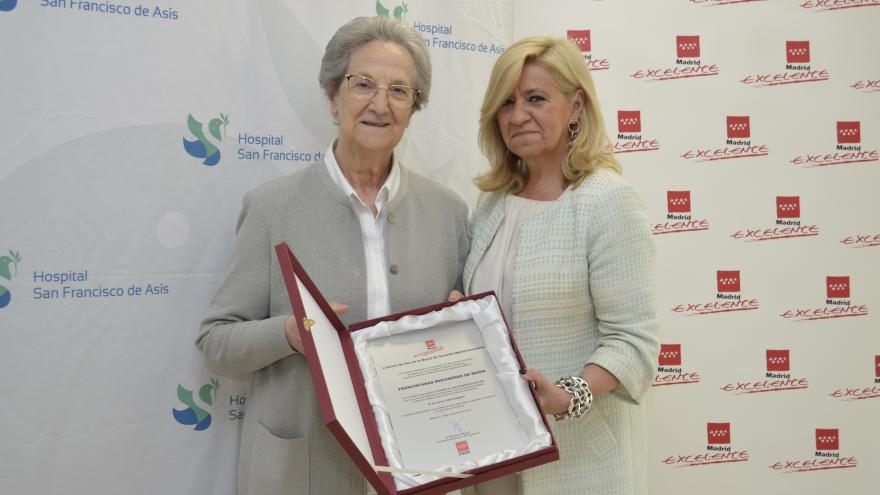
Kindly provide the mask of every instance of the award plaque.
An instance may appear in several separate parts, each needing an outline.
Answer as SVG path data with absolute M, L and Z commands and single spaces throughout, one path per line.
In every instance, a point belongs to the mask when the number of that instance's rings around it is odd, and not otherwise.
M 518 371 L 525 366 L 493 292 L 469 296 L 455 303 L 444 303 L 344 326 L 285 243 L 276 246 L 276 252 L 299 329 L 325 424 L 380 495 L 441 494 L 559 459 L 557 446 L 536 397 Z

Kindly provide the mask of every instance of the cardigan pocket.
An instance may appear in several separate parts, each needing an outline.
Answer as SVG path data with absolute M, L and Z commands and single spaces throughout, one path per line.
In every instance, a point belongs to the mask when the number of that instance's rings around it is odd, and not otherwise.
M 617 446 L 617 439 L 606 418 L 604 408 L 600 406 L 598 408 L 594 402 L 594 407 L 583 416 L 580 420 L 579 428 L 584 428 L 588 439 L 586 443 L 594 452 L 595 456 L 603 456 L 609 451 L 613 449 Z
M 309 442 L 307 437 L 295 438 L 284 438 L 274 435 L 262 422 L 258 422 L 256 436 L 252 445 L 251 462 L 248 479 L 247 493 L 259 495 L 290 494 L 309 494 Z

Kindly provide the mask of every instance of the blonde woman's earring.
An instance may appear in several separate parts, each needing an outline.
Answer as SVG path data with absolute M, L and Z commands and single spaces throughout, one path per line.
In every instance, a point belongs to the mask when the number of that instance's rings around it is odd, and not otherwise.
M 571 120 L 568 124 L 568 128 L 570 135 L 570 141 L 574 141 L 574 140 L 580 131 L 580 122 L 577 120 Z

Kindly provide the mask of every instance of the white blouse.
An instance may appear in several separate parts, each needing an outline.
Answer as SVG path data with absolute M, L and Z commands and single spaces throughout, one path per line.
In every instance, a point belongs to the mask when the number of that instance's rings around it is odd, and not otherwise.
M 473 294 L 491 290 L 495 291 L 502 309 L 509 322 L 512 318 L 512 312 L 515 257 L 519 240 L 520 225 L 535 215 L 553 207 L 557 204 L 559 200 L 549 201 L 534 200 L 508 194 L 505 199 L 505 210 L 504 217 L 493 240 L 480 261 L 476 265 L 469 289 L 469 294 Z
M 364 246 L 367 290 L 367 318 L 370 319 L 390 314 L 389 286 L 385 236 L 388 219 L 387 205 L 391 203 L 398 193 L 400 186 L 400 173 L 397 156 L 393 155 L 391 168 L 387 178 L 377 195 L 375 205 L 379 214 L 374 216 L 371 207 L 365 204 L 355 191 L 342 172 L 335 157 L 334 150 L 335 141 L 329 147 L 325 155 L 325 164 L 333 181 L 349 198 L 353 210 L 361 226 L 362 240 Z
M 514 277 L 515 257 L 519 240 L 519 233 L 521 224 L 544 210 L 554 207 L 558 201 L 540 201 L 509 195 L 505 198 L 505 212 L 496 234 L 481 260 L 476 265 L 469 289 L 469 295 L 490 290 L 495 291 L 504 314 L 508 321 L 512 323 L 512 312 Z M 516 495 L 521 493 L 521 482 L 519 473 L 476 485 L 474 493 L 478 495 Z

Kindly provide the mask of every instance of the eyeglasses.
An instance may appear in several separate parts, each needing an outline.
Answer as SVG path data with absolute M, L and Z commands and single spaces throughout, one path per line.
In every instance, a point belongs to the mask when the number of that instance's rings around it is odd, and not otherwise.
M 397 84 L 386 86 L 378 84 L 378 82 L 368 77 L 356 74 L 345 74 L 345 78 L 348 82 L 348 87 L 357 98 L 361 100 L 370 100 L 375 96 L 380 88 L 385 90 L 390 104 L 402 107 L 410 107 L 414 104 L 421 92 L 421 91 L 409 86 Z

